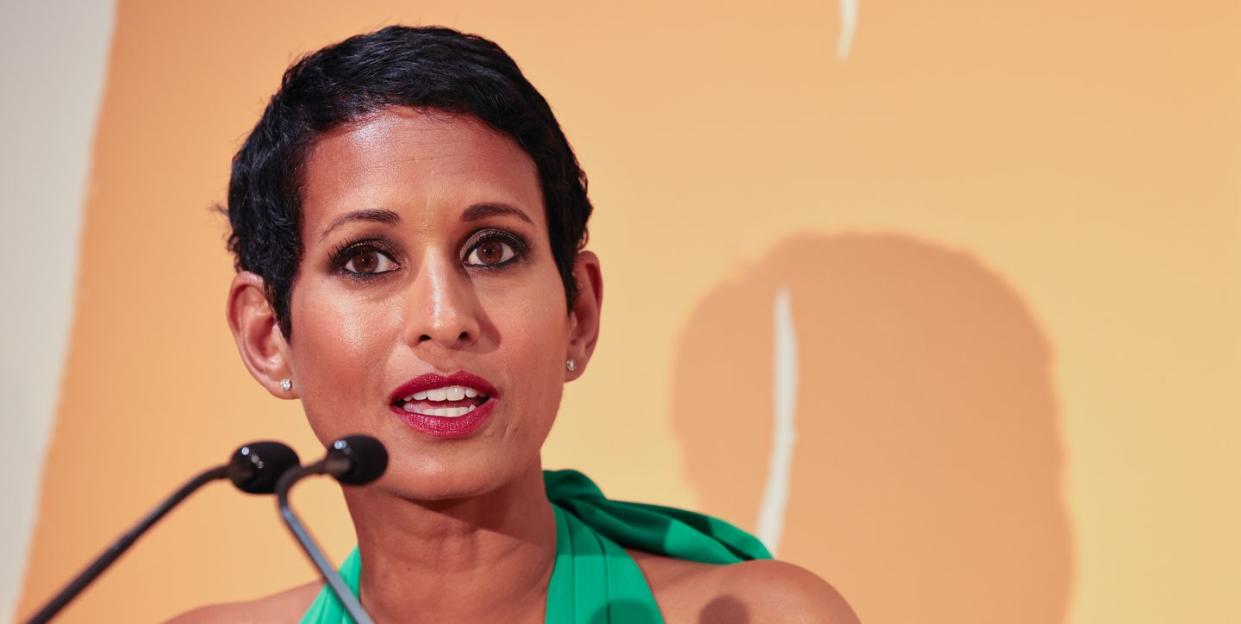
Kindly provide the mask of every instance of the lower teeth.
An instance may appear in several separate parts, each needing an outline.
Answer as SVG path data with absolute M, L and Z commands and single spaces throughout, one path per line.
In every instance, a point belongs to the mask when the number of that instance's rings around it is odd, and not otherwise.
M 406 403 L 403 407 L 404 410 L 411 413 L 417 413 L 421 415 L 454 418 L 462 416 L 475 410 L 478 406 L 474 405 L 464 407 L 423 408 L 423 411 L 417 411 L 411 403 Z

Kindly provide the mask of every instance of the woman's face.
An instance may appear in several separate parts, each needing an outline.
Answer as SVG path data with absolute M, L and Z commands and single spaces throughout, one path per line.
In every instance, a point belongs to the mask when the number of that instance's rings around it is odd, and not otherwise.
M 535 464 L 560 402 L 574 315 L 567 314 L 564 288 L 551 253 L 542 196 L 535 164 L 511 139 L 469 116 L 404 108 L 391 108 L 322 136 L 308 154 L 303 174 L 301 235 L 305 250 L 291 299 L 292 339 L 286 347 L 288 366 L 312 428 L 324 443 L 344 435 L 363 432 L 379 438 L 389 450 L 390 468 L 378 487 L 408 498 L 437 499 L 476 495 L 498 487 Z M 453 388 L 440 397 L 432 387 L 459 385 L 480 395 L 454 400 Z M 418 378 L 432 373 L 446 378 L 463 373 L 481 380 L 453 383 Z

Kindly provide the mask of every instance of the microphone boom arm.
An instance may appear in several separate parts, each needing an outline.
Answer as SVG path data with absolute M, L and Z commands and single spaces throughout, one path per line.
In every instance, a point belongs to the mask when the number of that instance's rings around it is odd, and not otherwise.
M 326 464 L 330 459 L 303 466 L 289 471 L 282 475 L 276 486 L 276 495 L 280 515 L 299 545 L 317 568 L 334 594 L 357 624 L 374 624 L 372 620 L 362 607 L 359 600 L 347 586 L 339 574 L 323 553 L 321 548 L 314 539 L 290 505 L 288 498 L 288 492 L 295 483 L 304 477 L 327 472 Z
M 228 476 L 229 465 L 221 465 L 198 474 L 183 485 L 156 507 L 100 555 L 29 620 L 27 624 L 43 624 L 51 620 L 56 614 L 125 552 L 153 525 L 191 494 L 207 483 Z

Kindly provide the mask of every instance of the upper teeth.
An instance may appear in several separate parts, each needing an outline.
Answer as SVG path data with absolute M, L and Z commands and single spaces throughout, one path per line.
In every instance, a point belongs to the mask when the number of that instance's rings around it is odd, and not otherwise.
M 455 401 L 480 396 L 479 392 L 473 388 L 459 385 L 454 385 L 417 392 L 403 399 L 407 402 L 413 400 L 420 401 L 424 400 L 435 401 Z

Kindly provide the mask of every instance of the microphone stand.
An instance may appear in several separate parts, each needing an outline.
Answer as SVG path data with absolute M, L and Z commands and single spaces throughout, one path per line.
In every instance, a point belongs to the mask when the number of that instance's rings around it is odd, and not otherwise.
M 204 485 L 214 480 L 228 478 L 239 490 L 254 494 L 271 493 L 278 477 L 291 468 L 301 464 L 295 451 L 282 443 L 271 441 L 256 441 L 239 447 L 225 464 L 203 471 L 184 484 L 123 535 L 80 573 L 29 620 L 27 624 L 44 624 L 50 620 L 124 553 L 148 530 L 171 510 Z
M 137 539 L 171 510 L 191 494 L 209 482 L 227 477 L 229 473 L 229 465 L 222 465 L 205 471 L 192 478 L 178 489 L 122 536 L 98 557 L 40 610 L 28 620 L 28 624 L 45 624 L 135 543 Z
M 317 568 L 331 590 L 357 624 L 373 624 L 373 621 L 362 607 L 359 600 L 347 586 L 337 571 L 329 561 L 290 505 L 288 495 L 290 488 L 298 481 L 305 477 L 318 474 L 339 474 L 328 466 L 337 464 L 343 460 L 330 455 L 323 460 L 290 470 L 282 475 L 276 484 L 276 494 L 278 506 L 282 519 L 301 547 Z

